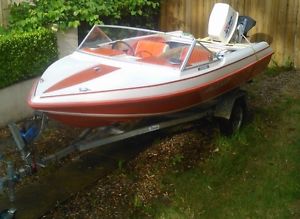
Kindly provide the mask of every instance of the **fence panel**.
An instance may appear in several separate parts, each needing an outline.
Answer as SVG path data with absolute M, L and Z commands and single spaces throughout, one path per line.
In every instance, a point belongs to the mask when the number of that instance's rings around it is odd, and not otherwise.
M 8 16 L 8 8 L 9 0 L 0 0 L 0 26 L 6 26 L 8 21 L 7 22 Z
M 249 32 L 249 34 L 251 41 L 259 41 L 264 40 L 270 43 L 275 52 L 273 60 L 282 66 L 289 61 L 293 61 L 296 67 L 300 68 L 300 0 L 222 0 L 163 0 L 161 11 L 161 29 L 167 31 L 179 29 L 192 33 L 196 37 L 203 37 L 207 36 L 207 29 L 209 16 L 214 4 L 218 2 L 223 2 L 229 4 L 242 15 L 246 15 L 254 18 L 257 22 L 256 26 Z
M 9 9 L 9 5 L 14 3 L 18 3 L 17 4 L 25 0 L 0 0 L 0 26 L 6 26 L 8 23 Z

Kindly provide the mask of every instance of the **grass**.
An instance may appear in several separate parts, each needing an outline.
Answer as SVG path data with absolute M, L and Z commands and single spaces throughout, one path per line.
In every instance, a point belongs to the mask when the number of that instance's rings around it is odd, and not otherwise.
M 151 206 L 147 206 L 144 210 L 154 218 L 278 218 L 300 218 L 300 212 L 300 103 L 300 99 L 285 98 L 282 102 L 272 106 L 255 109 L 255 119 L 240 132 L 231 138 L 219 137 L 214 141 L 218 152 L 196 167 L 188 171 L 174 172 L 167 175 L 163 181 L 168 188 L 173 183 L 173 194 L 168 204 L 158 201 Z
M 295 69 L 294 64 L 291 58 L 289 56 L 285 61 L 283 65 L 279 65 L 276 61 L 272 59 L 271 61 L 271 65 L 265 70 L 265 74 L 269 76 L 274 77 L 278 75 L 282 72 L 289 71 L 291 71 Z

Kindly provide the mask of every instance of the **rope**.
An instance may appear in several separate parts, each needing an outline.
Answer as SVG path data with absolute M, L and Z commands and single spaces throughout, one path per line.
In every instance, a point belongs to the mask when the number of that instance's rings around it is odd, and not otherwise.
M 259 56 L 258 58 L 256 51 L 253 46 L 251 42 L 248 40 L 244 34 L 242 34 L 242 36 L 246 41 L 249 45 L 250 43 L 250 46 L 253 51 L 255 55 L 256 61 L 260 60 L 259 59 Z

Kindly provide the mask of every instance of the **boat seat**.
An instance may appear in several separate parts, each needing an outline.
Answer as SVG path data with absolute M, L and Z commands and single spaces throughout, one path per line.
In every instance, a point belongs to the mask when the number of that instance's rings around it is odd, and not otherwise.
M 154 41 L 146 40 L 140 40 L 139 42 L 138 40 L 135 50 L 135 56 L 143 58 L 145 58 L 153 56 L 157 57 L 161 55 L 169 48 L 168 44 L 167 44 L 163 42 Z
M 192 52 L 187 63 L 189 65 L 193 65 L 198 63 L 209 62 L 211 59 L 211 54 L 207 50 L 200 48 L 195 47 Z M 189 49 L 190 48 L 186 47 L 182 50 L 180 59 L 182 62 L 185 58 Z

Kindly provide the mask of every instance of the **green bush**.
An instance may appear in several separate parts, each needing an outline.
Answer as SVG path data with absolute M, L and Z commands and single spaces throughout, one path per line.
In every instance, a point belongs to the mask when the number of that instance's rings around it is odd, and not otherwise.
M 7 29 L 6 29 L 0 25 L 0 35 L 4 35 L 7 34 L 8 30 L 7 32 Z
M 0 35 L 0 88 L 8 86 L 17 82 L 31 78 L 40 74 L 47 68 L 47 66 L 57 59 L 58 55 L 56 38 L 55 34 L 47 30 L 39 30 L 34 32 L 26 33 L 12 33 L 4 35 Z
M 158 17 L 159 11 L 160 0 L 94 0 L 34 0 L 30 1 L 25 1 L 18 4 L 14 3 L 11 7 L 10 14 L 10 26 L 11 28 L 23 31 L 30 31 L 38 29 L 42 27 L 49 28 L 53 27 L 60 29 L 65 29 L 79 26 L 83 22 L 92 25 L 102 23 L 107 21 L 111 24 L 116 23 L 127 23 L 121 21 L 131 20 L 133 19 L 135 23 L 140 21 L 146 26 L 151 26 L 151 23 Z

